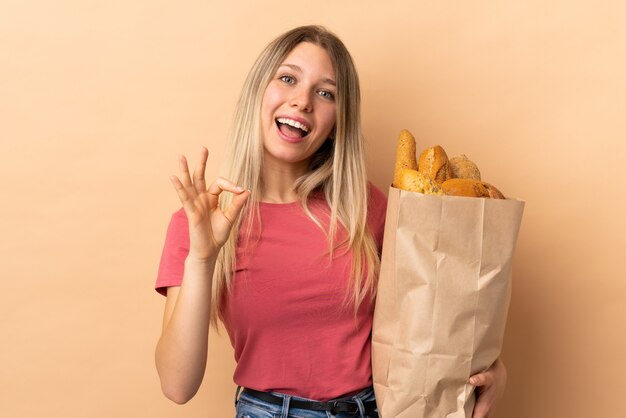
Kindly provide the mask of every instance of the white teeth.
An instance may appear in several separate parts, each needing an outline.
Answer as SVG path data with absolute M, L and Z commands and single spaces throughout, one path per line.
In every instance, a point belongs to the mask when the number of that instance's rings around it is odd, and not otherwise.
M 276 120 L 280 123 L 289 125 L 298 129 L 300 129 L 307 133 L 309 132 L 309 128 L 303 124 L 297 121 L 286 118 L 279 118 Z

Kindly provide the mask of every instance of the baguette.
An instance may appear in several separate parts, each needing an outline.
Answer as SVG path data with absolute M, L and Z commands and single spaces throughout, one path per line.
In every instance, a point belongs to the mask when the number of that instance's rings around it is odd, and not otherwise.
M 397 141 L 395 166 L 393 186 L 398 187 L 402 171 L 406 169 L 417 170 L 418 165 L 416 158 L 416 144 L 415 139 L 411 133 L 407 130 L 402 130 Z

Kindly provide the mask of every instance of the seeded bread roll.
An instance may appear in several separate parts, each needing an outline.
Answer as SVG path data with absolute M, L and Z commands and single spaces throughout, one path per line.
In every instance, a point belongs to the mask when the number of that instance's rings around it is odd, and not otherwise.
M 475 163 L 468 159 L 466 155 L 463 154 L 459 156 L 450 159 L 450 165 L 452 176 L 452 178 L 465 178 L 470 179 L 481 180 L 480 171 Z
M 419 158 L 418 167 L 419 172 L 434 180 L 440 185 L 444 182 L 452 177 L 448 158 L 446 153 L 441 146 L 438 145 L 433 147 L 428 148 L 422 152 Z
M 489 195 L 489 197 L 499 199 L 505 199 L 505 197 L 497 188 L 492 185 L 485 182 L 482 182 L 485 187 L 487 188 Z
M 479 180 L 456 178 L 454 179 L 449 179 L 442 184 L 442 188 L 445 194 L 453 196 L 475 197 L 494 198 L 503 199 L 504 197 L 500 191 L 493 186 Z
M 399 182 L 402 170 L 407 169 L 417 170 L 418 165 L 416 158 L 416 144 L 415 139 L 411 133 L 407 130 L 401 130 L 397 143 L 394 178 L 393 185 L 398 188 L 398 182 Z
M 408 169 L 403 169 L 400 173 L 397 187 L 404 190 L 428 194 L 444 195 L 443 191 L 436 182 L 416 170 Z

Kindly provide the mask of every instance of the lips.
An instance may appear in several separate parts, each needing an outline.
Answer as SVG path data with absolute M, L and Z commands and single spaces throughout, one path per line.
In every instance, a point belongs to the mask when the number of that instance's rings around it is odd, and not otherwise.
M 301 119 L 292 118 L 288 117 L 279 117 L 274 120 L 281 135 L 290 139 L 290 140 L 303 139 L 310 133 L 311 129 L 310 125 L 305 121 Z

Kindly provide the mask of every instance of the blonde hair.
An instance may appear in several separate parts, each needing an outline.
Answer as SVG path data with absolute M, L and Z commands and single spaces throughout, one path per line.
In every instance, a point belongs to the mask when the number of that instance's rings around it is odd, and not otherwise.
M 243 218 L 254 216 L 260 221 L 259 202 L 263 185 L 262 181 L 263 149 L 260 112 L 264 92 L 271 79 L 287 55 L 301 42 L 310 42 L 319 46 L 327 52 L 334 67 L 336 80 L 336 114 L 335 137 L 326 141 L 312 158 L 310 170 L 296 181 L 295 190 L 306 213 L 327 235 L 329 243 L 329 257 L 333 258 L 333 251 L 340 249 L 352 252 L 352 261 L 350 283 L 344 301 L 346 307 L 352 305 L 355 313 L 366 298 L 375 299 L 376 280 L 380 263 L 377 246 L 367 223 L 368 216 L 369 188 L 365 166 L 364 147 L 360 122 L 360 91 L 358 77 L 353 61 L 345 46 L 337 36 L 321 26 L 303 26 L 291 30 L 273 40 L 262 52 L 251 69 L 245 82 L 236 108 L 230 137 L 225 177 L 251 191 L 243 214 L 235 223 L 229 239 L 220 252 L 213 279 L 213 294 L 211 320 L 215 326 L 226 301 L 234 271 L 237 241 Z M 322 192 L 330 208 L 330 223 L 327 231 L 310 211 L 308 205 L 309 196 L 315 191 Z M 336 243 L 335 236 L 339 228 L 345 229 L 347 238 Z M 225 207 L 232 201 L 232 194 L 225 193 L 219 204 Z M 247 222 L 250 229 L 254 222 Z

